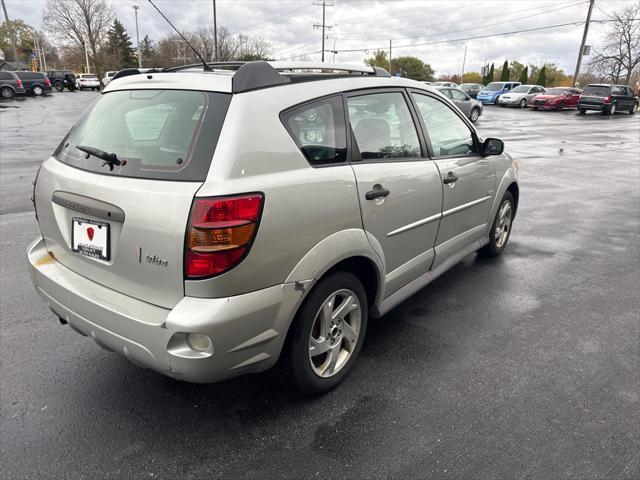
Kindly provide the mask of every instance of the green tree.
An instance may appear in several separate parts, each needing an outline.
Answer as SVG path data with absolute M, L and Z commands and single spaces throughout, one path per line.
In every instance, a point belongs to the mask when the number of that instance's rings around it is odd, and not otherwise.
M 521 84 L 526 84 L 528 81 L 528 68 L 526 65 L 522 71 L 521 70 L 520 76 L 518 80 Z
M 411 56 L 403 56 L 392 59 L 394 73 L 399 73 L 400 76 L 419 81 L 434 81 L 434 71 L 430 65 L 425 63 L 417 57 Z
M 544 65 L 540 70 L 538 75 L 536 84 L 542 86 L 546 86 L 546 65 Z
M 478 84 L 482 83 L 484 79 L 483 78 L 481 74 L 477 72 L 465 72 L 462 78 L 462 83 L 478 83 Z
M 109 56 L 113 67 L 117 69 L 137 66 L 135 54 L 130 38 L 121 22 L 116 18 L 113 22 L 107 33 L 107 40 L 105 48 L 105 53 Z
M 509 80 L 513 80 L 516 81 L 520 78 L 525 67 L 525 65 L 515 60 L 514 60 L 510 62 L 509 67 L 510 75 Z
M 389 71 L 389 61 L 387 56 L 387 52 L 384 50 L 376 50 L 373 57 L 366 59 L 365 62 L 368 65 L 374 67 L 379 67 Z
M 500 78 L 501 81 L 508 81 L 509 79 L 509 65 L 507 60 L 505 60 L 503 64 L 503 65 Z
M 27 59 L 33 50 L 33 41 L 34 29 L 18 18 L 7 23 L 6 21 L 0 24 L 0 48 L 5 54 L 8 61 L 17 61 L 13 57 L 13 52 L 11 36 L 12 30 L 15 37 L 19 60 L 24 61 Z
M 149 65 L 152 59 L 155 54 L 155 48 L 153 40 L 151 40 L 147 34 L 141 41 L 139 46 L 141 54 L 143 64 Z

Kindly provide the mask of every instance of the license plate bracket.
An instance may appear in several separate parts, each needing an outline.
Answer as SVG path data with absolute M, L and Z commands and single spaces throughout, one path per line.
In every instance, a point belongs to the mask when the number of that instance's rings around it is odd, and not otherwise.
M 72 251 L 88 257 L 106 261 L 110 261 L 110 223 L 104 222 L 77 217 L 72 218 L 71 243 Z

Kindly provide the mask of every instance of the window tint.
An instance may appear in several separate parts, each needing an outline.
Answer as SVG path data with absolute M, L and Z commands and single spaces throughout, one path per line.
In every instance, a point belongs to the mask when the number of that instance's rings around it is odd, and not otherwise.
M 419 111 L 424 121 L 433 150 L 435 156 L 449 156 L 466 155 L 475 152 L 475 142 L 471 131 L 467 126 L 453 110 L 437 99 L 421 94 L 413 94 Z
M 282 115 L 283 123 L 306 158 L 311 165 L 322 165 L 346 162 L 346 131 L 343 105 L 341 97 L 331 97 L 290 110 Z
M 42 80 L 44 76 L 43 74 L 34 72 L 35 73 L 29 72 L 16 72 L 16 73 L 20 78 L 30 80 Z
M 623 87 L 614 86 L 611 90 L 611 94 L 616 95 L 625 95 L 625 88 Z
M 74 127 L 56 152 L 56 157 L 61 161 L 81 169 L 129 177 L 200 181 L 206 177 L 230 99 L 230 95 L 192 91 L 170 90 L 134 90 L 130 91 L 115 91 L 103 95 Z M 76 146 L 90 146 L 116 155 L 128 163 L 111 171 L 102 167 L 102 162 L 97 158 L 85 155 Z
M 4 72 L 0 72 L 0 80 L 10 80 L 14 78 L 11 75 L 11 74 Z
M 357 143 L 362 159 L 396 158 L 417 157 L 421 156 L 421 150 L 415 126 L 403 94 L 399 92 L 390 92 L 388 93 L 377 93 L 348 98 L 349 121 Z
M 459 91 L 455 90 L 450 90 L 451 95 L 454 100 L 461 101 L 466 101 L 467 98 L 465 94 Z

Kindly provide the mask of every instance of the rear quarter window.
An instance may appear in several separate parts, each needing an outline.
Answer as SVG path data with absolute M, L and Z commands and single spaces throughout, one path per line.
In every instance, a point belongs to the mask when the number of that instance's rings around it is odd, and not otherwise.
M 347 159 L 346 138 L 346 132 L 343 103 L 341 97 L 336 96 L 310 102 L 286 111 L 281 114 L 281 120 L 285 127 L 308 162 L 313 166 L 318 166 L 344 163 Z
M 127 90 L 110 92 L 102 95 L 74 126 L 54 154 L 57 159 L 76 168 L 109 175 L 166 180 L 203 181 L 206 177 L 232 95 L 223 93 L 177 90 Z M 99 158 L 85 154 L 77 146 L 90 147 L 116 154 L 119 159 L 127 160 L 125 165 L 115 167 L 112 172 Z

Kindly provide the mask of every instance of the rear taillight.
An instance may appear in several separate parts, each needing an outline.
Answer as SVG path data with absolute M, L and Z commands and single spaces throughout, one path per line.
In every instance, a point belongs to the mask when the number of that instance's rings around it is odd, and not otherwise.
M 185 250 L 185 278 L 190 279 L 199 279 L 224 273 L 239 264 L 248 252 L 256 235 L 263 207 L 263 195 L 259 193 L 254 193 L 239 196 L 227 197 L 195 198 L 191 211 L 189 226 L 187 232 Z
M 604 99 L 604 103 L 611 103 L 612 98 L 610 97 L 612 96 L 608 96 Z
M 47 86 L 51 86 L 51 83 L 49 79 L 47 79 L 49 78 L 45 79 L 45 85 Z
M 17 79 L 17 85 L 18 87 L 22 87 L 23 85 L 21 80 L 19 79 Z

